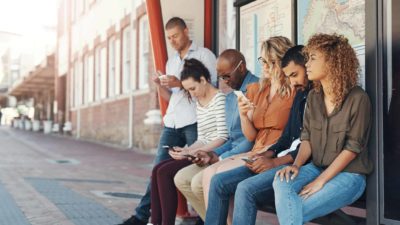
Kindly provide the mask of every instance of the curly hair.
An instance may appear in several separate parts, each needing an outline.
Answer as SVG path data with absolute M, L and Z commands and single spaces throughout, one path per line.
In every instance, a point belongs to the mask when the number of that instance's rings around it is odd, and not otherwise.
M 264 55 L 264 57 L 270 61 L 274 62 L 273 66 L 270 69 L 271 76 L 276 80 L 280 82 L 280 87 L 278 93 L 281 97 L 290 96 L 291 92 L 290 81 L 286 77 L 281 68 L 281 61 L 284 55 L 289 48 L 293 47 L 293 43 L 287 38 L 282 36 L 276 36 L 268 39 L 262 43 L 261 47 L 261 51 Z M 271 84 L 271 79 L 265 79 L 264 76 L 260 76 L 260 92 L 263 91 L 264 87 Z
M 328 78 L 331 84 L 330 90 L 326 90 L 334 95 L 333 103 L 337 106 L 341 105 L 346 96 L 352 88 L 356 86 L 358 81 L 358 75 L 360 71 L 359 61 L 358 60 L 355 51 L 349 43 L 347 38 L 342 35 L 336 34 L 316 34 L 311 37 L 303 51 L 308 56 L 311 51 L 318 51 L 323 54 L 326 63 L 325 67 L 328 74 Z M 313 82 L 314 88 L 318 93 L 322 88 L 321 82 L 317 81 Z

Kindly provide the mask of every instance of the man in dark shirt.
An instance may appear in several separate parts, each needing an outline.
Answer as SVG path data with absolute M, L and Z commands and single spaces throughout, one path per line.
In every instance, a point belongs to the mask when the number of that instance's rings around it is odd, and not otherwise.
M 302 53 L 303 46 L 295 46 L 287 51 L 285 55 L 282 59 L 281 66 L 285 74 L 290 80 L 293 87 L 298 89 L 292 106 L 288 122 L 279 140 L 273 145 L 262 155 L 256 156 L 243 166 L 229 171 L 217 174 L 212 178 L 209 195 L 209 201 L 207 211 L 205 224 L 210 224 L 217 225 L 222 221 L 226 221 L 230 197 L 235 194 L 235 201 L 233 219 L 233 225 L 238 224 L 255 224 L 258 205 L 262 205 L 272 200 L 273 196 L 272 182 L 276 172 L 286 164 L 293 162 L 297 154 L 299 143 L 299 138 L 301 131 L 303 114 L 307 96 L 310 89 L 311 85 L 306 76 L 305 59 Z

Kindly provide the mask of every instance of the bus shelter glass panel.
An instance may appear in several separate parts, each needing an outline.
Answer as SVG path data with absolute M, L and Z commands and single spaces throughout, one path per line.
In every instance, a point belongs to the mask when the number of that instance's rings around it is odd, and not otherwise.
M 384 160 L 383 164 L 384 168 L 384 217 L 387 219 L 396 220 L 400 220 L 400 41 L 400 13 L 400 1 L 394 0 L 396 1 L 391 1 L 391 7 L 388 7 L 390 17 L 387 18 L 388 34 L 387 32 L 386 64 L 387 76 L 384 77 L 384 88 L 383 92 L 384 100 Z

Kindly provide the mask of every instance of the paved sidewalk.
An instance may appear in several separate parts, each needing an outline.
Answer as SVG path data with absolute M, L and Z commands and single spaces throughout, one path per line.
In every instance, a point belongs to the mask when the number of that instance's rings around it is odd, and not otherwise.
M 141 153 L 79 140 L 69 137 L 30 132 L 6 127 L 0 127 L 0 225 L 111 225 L 121 222 L 123 218 L 128 218 L 132 213 L 145 189 L 148 177 L 151 171 L 153 156 Z M 257 225 L 278 224 L 275 215 L 261 213 Z M 108 192 L 121 193 L 126 197 L 115 197 L 104 194 Z M 177 220 L 177 224 L 189 224 L 190 222 Z
M 137 204 L 146 184 L 151 168 L 152 155 L 147 155 L 88 142 L 81 141 L 71 138 L 24 131 L 1 127 L 0 132 L 0 198 L 7 195 L 8 202 L 1 198 L 0 205 L 5 205 L 12 213 L 0 209 L 0 225 L 11 225 L 18 224 L 47 225 L 114 224 L 131 215 L 134 208 Z M 123 198 L 104 195 L 104 192 L 130 193 L 132 198 Z M 16 218 L 24 215 L 23 222 L 17 222 Z M 15 220 L 12 224 L 8 222 Z

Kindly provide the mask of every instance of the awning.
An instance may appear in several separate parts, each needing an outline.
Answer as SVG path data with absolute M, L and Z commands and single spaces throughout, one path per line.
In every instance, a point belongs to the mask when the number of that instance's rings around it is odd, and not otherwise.
M 45 91 L 54 90 L 55 81 L 54 54 L 53 54 L 46 57 L 45 61 L 35 67 L 29 74 L 25 76 L 17 83 L 13 84 L 10 88 L 9 95 L 12 95 L 16 97 L 33 97 L 35 93 Z

